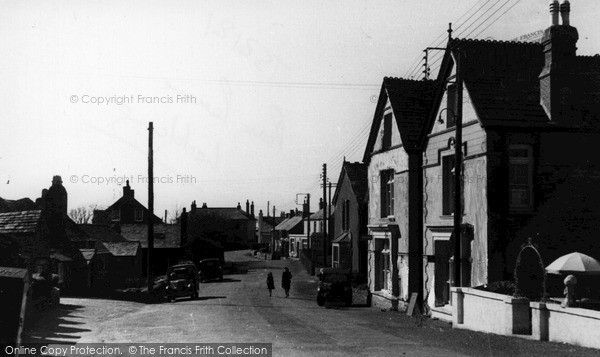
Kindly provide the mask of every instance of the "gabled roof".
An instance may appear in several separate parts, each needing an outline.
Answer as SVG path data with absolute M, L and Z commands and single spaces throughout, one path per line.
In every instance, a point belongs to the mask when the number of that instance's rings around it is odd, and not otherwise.
M 358 202 L 363 203 L 368 195 L 368 165 L 363 163 L 355 162 L 353 163 L 344 161 L 340 173 L 337 183 L 335 192 L 332 201 L 334 205 L 337 203 L 337 198 L 342 185 L 342 181 L 347 177 L 351 186 L 351 188 Z
M 461 39 L 452 39 L 447 48 L 438 77 L 439 89 L 436 99 L 437 107 L 441 104 L 447 77 L 449 76 L 454 66 L 453 56 L 457 57 L 462 52 L 461 62 L 463 71 L 464 85 L 471 99 L 473 106 L 482 125 L 491 125 L 500 123 L 504 125 L 518 125 L 522 124 L 537 125 L 544 125 L 548 123 L 548 119 L 540 104 L 539 85 L 538 77 L 544 65 L 544 58 L 541 44 L 520 42 Z M 430 125 L 431 128 L 435 119 L 431 118 Z
M 124 205 L 130 205 L 138 208 L 143 210 L 145 215 L 150 211 L 142 204 L 133 197 L 123 196 L 120 198 L 110 206 L 104 210 L 105 214 L 100 214 L 101 218 L 105 218 L 110 216 L 110 212 L 113 210 L 120 209 Z M 161 218 L 153 214 L 155 222 L 162 222 Z M 94 213 L 95 215 L 98 210 L 95 210 Z M 99 221 L 98 219 L 93 221 Z
M 103 242 L 102 245 L 114 256 L 122 256 L 120 257 L 129 256 L 135 256 L 141 247 L 139 242 L 134 242 L 126 241 L 124 242 Z
M 200 217 L 205 216 L 216 215 L 222 218 L 230 220 L 256 220 L 251 215 L 242 210 L 235 207 L 203 207 L 201 208 L 197 208 L 189 212 L 189 217 Z
M 323 214 L 323 209 L 320 209 L 320 210 L 313 214 L 309 217 L 309 220 L 322 220 L 323 218 L 324 212 Z M 331 206 L 331 213 L 332 215 L 334 210 Z M 327 209 L 329 212 L 330 207 L 329 205 Z
M 78 227 L 88 235 L 90 239 L 103 242 L 126 242 L 127 240 L 120 235 L 116 230 L 111 227 L 107 225 L 97 224 L 79 224 Z
M 540 103 L 540 85 L 539 76 L 544 66 L 543 46 L 539 43 L 461 39 L 453 39 L 448 45 L 438 76 L 438 93 L 436 97 L 436 107 L 440 107 L 446 81 L 454 66 L 454 59 L 461 53 L 461 66 L 463 70 L 464 85 L 482 126 L 557 127 L 556 123 L 550 121 Z M 597 101 L 600 96 L 600 55 L 591 57 L 578 56 L 573 59 L 570 70 L 573 80 L 581 90 L 580 104 L 584 120 L 588 125 L 595 126 L 600 112 Z M 436 119 L 432 115 L 429 120 L 427 134 L 431 131 Z
M 154 224 L 154 248 L 160 249 L 163 248 L 181 248 L 180 225 Z M 139 242 L 143 248 L 147 248 L 147 242 L 148 224 L 121 224 L 121 236 L 131 242 Z
M 381 122 L 387 101 L 389 99 L 391 106 L 401 138 L 403 147 L 406 151 L 417 150 L 419 151 L 425 139 L 423 128 L 427 126 L 427 120 L 433 108 L 433 102 L 437 88 L 437 81 L 427 80 L 421 80 L 421 81 L 390 77 L 384 77 L 378 101 L 373 119 L 370 133 L 363 159 L 363 162 L 368 163 L 377 138 Z
M 38 224 L 42 216 L 42 210 L 31 210 L 29 211 L 22 211 L 14 212 L 0 213 L 0 233 L 33 233 L 37 230 Z
M 302 220 L 303 222 L 302 216 L 295 216 L 289 218 L 285 220 L 275 227 L 275 230 L 285 231 L 289 231 L 297 227 L 302 227 Z

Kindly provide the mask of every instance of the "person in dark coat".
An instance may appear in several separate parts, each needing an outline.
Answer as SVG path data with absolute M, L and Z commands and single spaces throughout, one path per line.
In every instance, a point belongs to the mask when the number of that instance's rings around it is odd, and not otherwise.
M 267 278 L 267 287 L 269 291 L 269 296 L 272 296 L 272 290 L 274 290 L 275 289 L 274 280 L 272 272 L 269 272 Z
M 285 290 L 286 298 L 289 297 L 289 292 L 291 284 L 292 275 L 288 268 L 286 266 L 282 275 L 282 288 Z

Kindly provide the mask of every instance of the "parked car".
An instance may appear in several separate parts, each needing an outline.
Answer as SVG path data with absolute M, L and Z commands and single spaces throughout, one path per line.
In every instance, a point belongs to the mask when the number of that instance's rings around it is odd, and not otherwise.
M 203 282 L 218 279 L 223 281 L 223 269 L 220 262 L 219 258 L 211 258 L 205 259 L 199 261 L 198 267 L 200 272 L 200 281 Z
M 166 298 L 169 302 L 173 301 L 178 297 L 184 297 L 189 296 L 193 299 L 197 299 L 199 287 L 198 280 L 198 268 L 192 263 L 187 263 L 183 264 L 179 264 L 172 266 L 167 269 L 167 281 L 165 294 Z
M 320 306 L 324 306 L 326 302 L 343 302 L 347 306 L 352 304 L 351 272 L 347 269 L 331 268 L 321 268 L 318 273 L 319 283 L 317 298 L 317 304 Z

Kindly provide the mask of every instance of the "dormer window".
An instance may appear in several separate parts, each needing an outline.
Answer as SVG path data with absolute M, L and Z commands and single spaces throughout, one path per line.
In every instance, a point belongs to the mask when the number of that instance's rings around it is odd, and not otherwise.
M 383 120 L 383 127 L 382 146 L 382 150 L 385 150 L 390 148 L 391 147 L 392 127 L 392 112 L 385 114 Z

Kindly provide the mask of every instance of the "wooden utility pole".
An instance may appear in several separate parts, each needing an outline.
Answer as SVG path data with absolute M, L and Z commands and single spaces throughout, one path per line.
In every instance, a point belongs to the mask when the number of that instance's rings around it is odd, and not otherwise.
M 312 260 L 312 255 L 310 236 L 310 193 L 307 193 L 306 204 L 306 208 L 307 214 L 306 212 L 307 226 L 307 247 L 311 252 L 311 258 Z
M 152 269 L 153 245 L 154 241 L 153 236 L 154 199 L 153 192 L 153 122 L 149 122 L 148 132 L 149 133 L 148 169 L 148 207 L 149 213 L 147 218 L 148 220 L 148 232 L 147 241 L 148 245 L 147 262 L 147 274 L 148 292 L 151 292 L 153 288 Z
M 327 165 L 325 162 L 323 165 L 323 207 L 322 212 L 323 216 L 322 221 L 323 219 L 323 227 L 322 231 L 323 239 L 323 266 L 327 268 L 327 209 Z
M 455 191 L 454 204 L 454 256 L 454 286 L 461 286 L 461 280 L 462 276 L 461 267 L 461 236 L 462 214 L 462 164 L 463 160 L 462 143 L 463 86 L 462 52 L 460 47 L 457 52 L 456 65 L 456 84 L 457 98 L 455 118 L 455 148 L 454 187 Z

